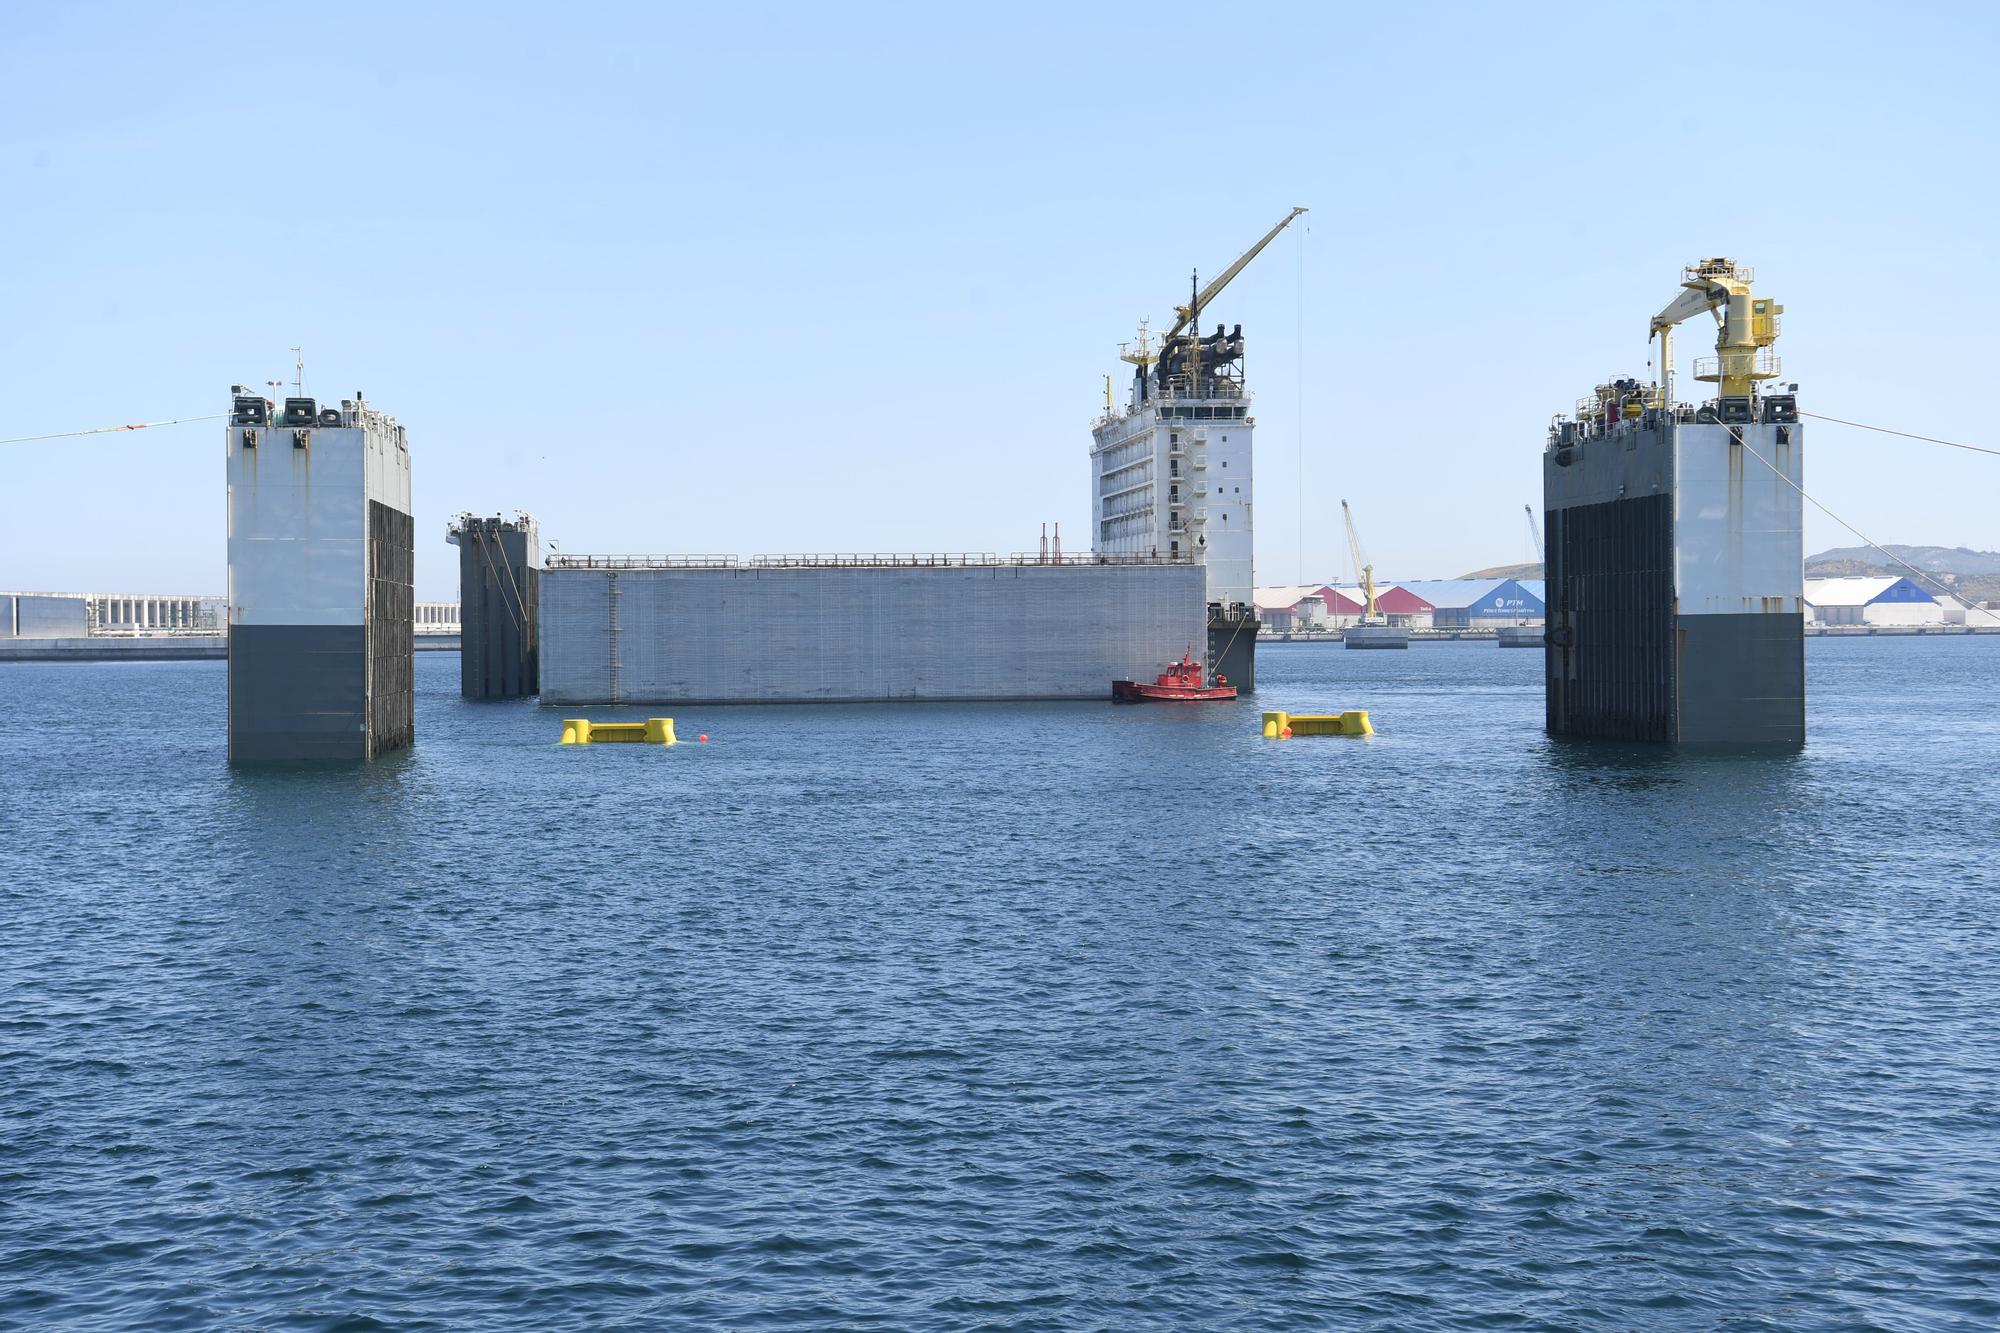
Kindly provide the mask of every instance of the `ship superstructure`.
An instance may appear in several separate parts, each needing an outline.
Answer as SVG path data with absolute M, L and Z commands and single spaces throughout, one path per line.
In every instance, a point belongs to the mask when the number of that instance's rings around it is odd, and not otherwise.
M 1104 554 L 1181 556 L 1205 566 L 1209 601 L 1225 606 L 1250 604 L 1253 584 L 1253 436 L 1255 423 L 1242 377 L 1243 337 L 1240 325 L 1199 339 L 1199 362 L 1194 358 L 1193 335 L 1178 335 L 1163 347 L 1153 371 L 1137 371 L 1125 409 L 1110 411 L 1093 423 L 1094 526 L 1093 549 Z
M 1802 744 L 1804 737 L 1802 522 L 1802 432 L 1794 384 L 1766 386 L 1781 370 L 1774 352 L 1782 306 L 1752 294 L 1749 268 L 1714 257 L 1684 269 L 1682 294 L 1652 319 L 1651 331 L 1662 338 L 1663 384 L 1622 377 L 1601 385 L 1551 426 L 1544 454 L 1547 581 L 1546 723 L 1553 734 L 1703 744 Z M 1715 356 L 1695 360 L 1695 379 L 1718 384 L 1716 397 L 1696 405 L 1674 401 L 1670 332 L 1683 320 L 1710 311 L 1720 319 Z
M 1177 320 L 1157 342 L 1145 326 L 1120 357 L 1134 367 L 1125 404 L 1118 407 L 1107 376 L 1105 412 L 1092 423 L 1092 549 L 1102 554 L 1190 560 L 1204 569 L 1210 614 L 1209 671 L 1223 673 L 1246 689 L 1254 689 L 1254 418 L 1244 378 L 1245 341 L 1241 325 L 1216 324 L 1212 332 L 1202 333 L 1202 310 L 1248 263 L 1305 209 L 1298 207 L 1204 288 L 1192 289 L 1189 304 L 1177 307 Z

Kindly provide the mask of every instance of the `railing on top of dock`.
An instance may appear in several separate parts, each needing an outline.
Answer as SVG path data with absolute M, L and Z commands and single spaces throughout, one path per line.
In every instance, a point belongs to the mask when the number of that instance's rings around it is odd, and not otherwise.
M 586 555 L 554 554 L 547 558 L 546 569 L 624 570 L 690 568 L 736 568 L 742 563 L 735 555 L 700 554 L 680 555 Z
M 994 553 L 787 553 L 752 556 L 748 563 L 758 568 L 794 568 L 957 567 L 990 566 L 1001 562 Z
M 1114 553 L 1096 553 L 1092 552 L 1049 554 L 1034 552 L 1017 552 L 1010 555 L 1008 563 L 1016 565 L 1091 566 L 1116 565 L 1175 565 L 1193 563 L 1191 554 Z
M 559 554 L 549 556 L 546 567 L 552 570 L 603 570 L 608 571 L 702 569 L 836 568 L 967 568 L 982 567 L 1182 565 L 1194 562 L 1191 554 L 1014 552 L 1003 557 L 993 552 L 973 553 L 797 553 L 757 555 L 746 558 L 730 555 L 593 555 Z

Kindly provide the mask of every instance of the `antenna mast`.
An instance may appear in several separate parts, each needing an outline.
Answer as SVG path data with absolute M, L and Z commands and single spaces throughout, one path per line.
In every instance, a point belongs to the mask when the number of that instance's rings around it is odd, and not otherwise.
M 1189 391 L 1191 396 L 1199 396 L 1201 367 L 1200 360 L 1200 324 L 1201 304 L 1198 271 L 1191 270 L 1191 295 L 1189 325 Z

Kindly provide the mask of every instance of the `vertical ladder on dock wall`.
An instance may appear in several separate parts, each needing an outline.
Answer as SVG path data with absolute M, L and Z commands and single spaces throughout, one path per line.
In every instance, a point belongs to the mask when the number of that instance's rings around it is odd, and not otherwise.
M 608 627 L 608 702 L 615 704 L 621 702 L 620 657 L 620 632 L 619 613 L 620 597 L 619 576 L 615 571 L 608 574 L 607 599 Z

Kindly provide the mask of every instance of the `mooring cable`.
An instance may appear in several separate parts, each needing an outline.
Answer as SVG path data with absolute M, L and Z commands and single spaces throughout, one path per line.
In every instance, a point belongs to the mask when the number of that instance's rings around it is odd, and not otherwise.
M 1996 456 L 2000 456 L 2000 449 L 1968 444 L 1842 419 L 1799 410 L 1798 415 L 1847 426 L 1932 443 L 1963 450 Z
M 1760 454 L 1745 441 L 1738 440 L 1740 447 L 1822 512 L 1891 562 L 1904 568 L 1942 593 L 1952 602 L 1961 604 L 1970 609 L 1971 603 L 1940 581 L 1889 551 L 1808 493 L 1785 473 Z
M 0 445 L 130 431 L 220 419 L 227 414 L 218 413 L 209 415 L 152 422 L 130 424 L 0 439 Z

